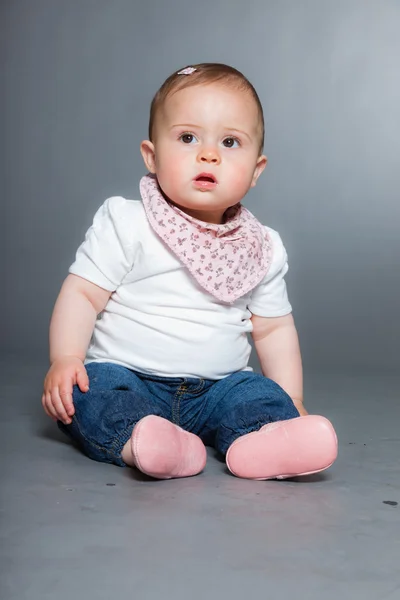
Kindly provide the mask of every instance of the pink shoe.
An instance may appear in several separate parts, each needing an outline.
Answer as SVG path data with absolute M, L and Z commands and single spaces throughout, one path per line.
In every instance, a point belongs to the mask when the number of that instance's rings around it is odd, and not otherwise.
M 206 449 L 199 437 L 184 430 L 166 419 L 154 415 L 150 415 L 141 419 L 134 427 L 131 438 L 132 450 L 136 466 L 141 472 L 158 479 L 167 479 L 193 476 L 199 473 L 204 469 L 206 462 Z
M 260 480 L 273 479 L 281 479 L 320 472 L 331 466 L 337 457 L 338 449 L 337 437 L 332 425 L 326 418 L 314 414 L 289 420 L 276 422 L 265 425 L 260 430 L 243 436 L 234 441 L 229 448 L 226 457 L 226 462 L 229 469 L 234 475 L 243 478 Z

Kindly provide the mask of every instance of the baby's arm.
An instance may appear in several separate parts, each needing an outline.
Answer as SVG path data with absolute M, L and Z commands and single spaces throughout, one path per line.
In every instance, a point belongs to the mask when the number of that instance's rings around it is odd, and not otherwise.
M 42 398 L 42 404 L 46 413 L 55 420 L 59 419 L 67 424 L 71 423 L 71 418 L 74 413 L 74 409 L 72 401 L 72 389 L 75 384 L 79 385 L 82 392 L 89 391 L 89 382 L 83 362 L 90 342 L 97 316 L 105 307 L 110 297 L 110 292 L 76 275 L 70 274 L 64 282 L 55 305 L 50 326 L 50 360 L 51 366 L 44 381 L 44 392 Z
M 301 356 L 297 332 L 292 314 L 285 315 L 287 316 L 270 318 L 253 315 L 252 319 L 253 329 L 252 335 L 263 374 L 277 383 L 285 390 L 292 399 L 302 417 L 308 414 L 303 405 L 303 380 Z

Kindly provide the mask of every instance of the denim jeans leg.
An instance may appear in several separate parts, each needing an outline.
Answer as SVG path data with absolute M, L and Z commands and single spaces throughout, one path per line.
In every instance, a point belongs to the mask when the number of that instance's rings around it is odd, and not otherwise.
M 143 417 L 152 414 L 168 418 L 168 403 L 153 397 L 146 385 L 136 373 L 122 366 L 111 363 L 93 363 L 86 365 L 89 378 L 90 391 L 83 393 L 74 385 L 73 396 L 75 411 L 72 422 L 69 426 L 58 421 L 59 428 L 77 443 L 86 455 L 94 460 L 126 466 L 121 457 L 121 451 L 131 435 L 134 425 Z
M 214 446 L 218 452 L 224 456 L 232 443 L 239 437 L 259 429 L 267 423 L 291 419 L 299 416 L 299 413 L 288 394 L 275 382 L 259 374 L 249 371 L 235 373 L 214 383 L 207 392 L 207 400 L 208 414 L 200 433 L 204 443 Z

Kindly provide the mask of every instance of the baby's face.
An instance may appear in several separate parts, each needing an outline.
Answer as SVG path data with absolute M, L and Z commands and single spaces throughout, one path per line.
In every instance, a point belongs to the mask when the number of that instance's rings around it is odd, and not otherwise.
M 225 210 L 243 199 L 250 187 L 254 186 L 267 161 L 264 156 L 259 156 L 260 136 L 260 122 L 256 103 L 249 92 L 235 90 L 217 83 L 187 88 L 177 92 L 168 98 L 156 120 L 154 142 L 142 142 L 142 152 L 147 166 L 151 172 L 156 173 L 161 188 L 166 196 L 187 213 L 203 221 L 220 223 Z

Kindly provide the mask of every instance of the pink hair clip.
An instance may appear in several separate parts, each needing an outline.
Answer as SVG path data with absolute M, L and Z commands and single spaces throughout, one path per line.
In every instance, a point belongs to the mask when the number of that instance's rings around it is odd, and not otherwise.
M 176 73 L 179 75 L 189 75 L 195 72 L 196 70 L 196 68 L 192 67 L 187 67 Z

